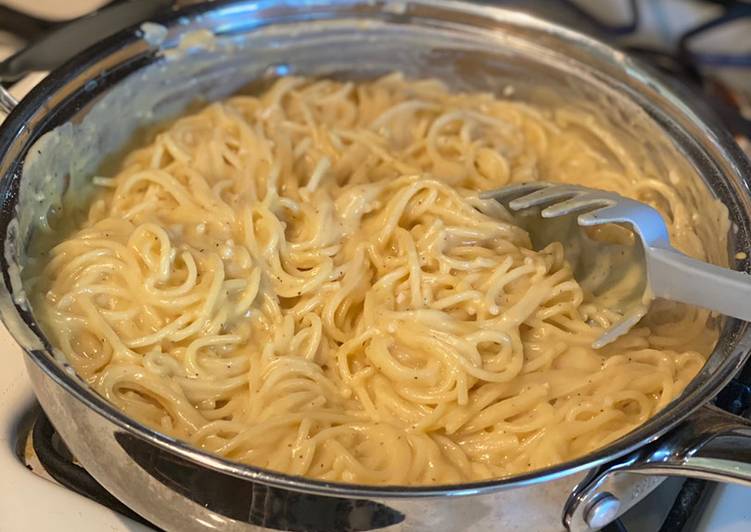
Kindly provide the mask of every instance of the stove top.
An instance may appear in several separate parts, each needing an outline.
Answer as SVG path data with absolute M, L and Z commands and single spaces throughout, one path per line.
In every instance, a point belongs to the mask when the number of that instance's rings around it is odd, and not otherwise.
M 655 3 L 648 0 L 562 0 L 532 3 L 541 6 L 540 13 L 621 46 L 704 94 L 742 145 L 751 150 L 751 49 L 739 50 L 727 43 L 738 33 L 739 22 L 751 30 L 751 5 L 743 2 L 664 0 Z M 156 529 L 103 489 L 87 472 L 78 466 L 35 401 L 23 367 L 23 354 L 5 330 L 0 327 L 0 354 L 5 360 L 0 382 L 0 532 L 12 532 L 26 530 L 148 532 Z M 751 530 L 751 489 L 675 478 L 667 480 L 653 493 L 616 522 L 606 527 L 603 532 L 644 531 L 677 532 L 681 531 L 736 532 Z M 108 2 L 100 0 L 67 0 L 64 4 L 53 0 L 0 0 L 0 58 L 6 56 L 56 23 L 88 12 Z M 718 405 L 736 413 L 745 413 L 751 405 L 751 365 L 716 399 Z M 45 75 L 32 74 L 13 86 L 11 92 L 19 99 Z M 20 24 L 6 16 L 10 7 L 33 17 Z M 485 3 L 513 5 L 528 9 L 531 3 L 508 0 Z

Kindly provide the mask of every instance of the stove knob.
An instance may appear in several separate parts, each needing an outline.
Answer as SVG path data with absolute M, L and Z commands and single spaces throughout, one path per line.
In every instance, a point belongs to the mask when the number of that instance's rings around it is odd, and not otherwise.
M 594 499 L 588 506 L 584 513 L 586 524 L 593 529 L 598 530 L 606 526 L 618 517 L 621 504 L 620 500 L 609 492 L 604 492 Z

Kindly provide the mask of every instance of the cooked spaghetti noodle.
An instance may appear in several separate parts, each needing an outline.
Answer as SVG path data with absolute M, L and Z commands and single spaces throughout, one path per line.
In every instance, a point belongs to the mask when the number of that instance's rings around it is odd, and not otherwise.
M 665 303 L 636 328 L 601 351 L 590 345 L 617 316 L 589 301 L 573 277 L 560 243 L 537 250 L 497 203 L 478 199 L 478 191 L 536 179 L 584 183 L 652 202 L 667 215 L 674 243 L 690 254 L 703 256 L 695 219 L 672 187 L 650 175 L 591 115 L 571 109 L 545 109 L 480 93 L 452 93 L 435 80 L 409 81 L 393 75 L 366 84 L 284 77 L 259 97 L 238 96 L 179 119 L 147 146 L 128 155 L 116 176 L 93 178 L 99 188 L 85 223 L 51 249 L 35 281 L 34 311 L 52 341 L 93 388 L 134 419 L 227 458 L 283 472 L 333 481 L 398 485 L 452 483 L 517 474 L 581 456 L 631 431 L 676 397 L 702 366 L 714 339 L 704 311 Z M 718 203 L 718 221 L 727 219 Z

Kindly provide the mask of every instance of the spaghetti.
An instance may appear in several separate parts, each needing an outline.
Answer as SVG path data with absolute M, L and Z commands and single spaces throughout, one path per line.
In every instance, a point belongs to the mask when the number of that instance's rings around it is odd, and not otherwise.
M 676 397 L 700 369 L 715 338 L 705 311 L 662 302 L 639 326 L 604 349 L 593 350 L 590 345 L 617 316 L 593 305 L 573 278 L 559 243 L 537 251 L 498 203 L 478 199 L 478 191 L 536 179 L 583 183 L 652 202 L 668 216 L 673 242 L 692 255 L 704 254 L 692 216 L 673 189 L 647 173 L 592 116 L 570 109 L 545 109 L 480 93 L 453 93 L 435 80 L 409 81 L 395 74 L 365 84 L 283 77 L 259 97 L 237 96 L 176 121 L 147 146 L 128 154 L 116 176 L 93 178 L 100 190 L 90 207 L 87 221 L 51 249 L 35 282 L 33 309 L 51 340 L 91 386 L 128 415 L 163 432 L 230 459 L 291 474 L 345 482 L 400 485 L 450 483 L 514 475 L 584 455 L 631 431 Z M 717 220 L 728 219 L 719 203 Z

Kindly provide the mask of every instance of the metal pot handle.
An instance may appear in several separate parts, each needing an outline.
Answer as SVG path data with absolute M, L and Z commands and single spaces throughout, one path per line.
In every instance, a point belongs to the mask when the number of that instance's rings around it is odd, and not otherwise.
M 583 532 L 602 528 L 640 500 L 668 476 L 682 476 L 721 482 L 729 482 L 751 486 L 751 421 L 728 413 L 716 407 L 708 405 L 699 409 L 677 427 L 654 442 L 624 457 L 598 468 L 579 484 L 570 497 L 564 509 L 563 521 L 567 529 L 573 532 Z
M 88 15 L 57 25 L 46 35 L 7 59 L 0 61 L 0 81 L 14 82 L 33 71 L 47 71 L 59 66 L 78 53 L 115 33 L 128 27 L 163 13 L 172 7 L 174 0 L 131 0 L 111 6 L 107 6 Z M 4 87 L 0 86 L 0 123 L 18 103 Z
M 172 6 L 172 0 L 129 0 L 104 7 L 92 13 L 67 22 L 63 24 L 57 24 L 45 35 L 9 58 L 0 62 L 0 81 L 14 82 L 33 71 L 47 71 L 58 67 L 77 54 L 119 31 L 168 11 Z

